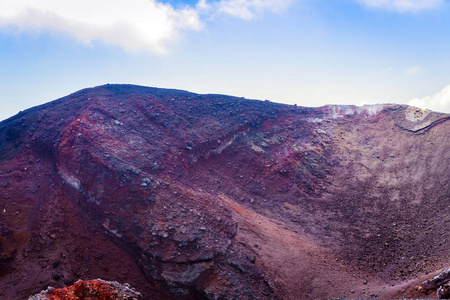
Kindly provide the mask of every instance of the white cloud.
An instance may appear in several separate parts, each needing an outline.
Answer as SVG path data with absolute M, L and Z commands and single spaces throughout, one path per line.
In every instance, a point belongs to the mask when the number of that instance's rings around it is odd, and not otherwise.
M 256 15 L 265 11 L 276 12 L 280 12 L 284 10 L 291 4 L 293 0 L 223 0 L 218 2 L 218 12 L 228 14 L 232 16 L 244 19 L 253 19 Z
M 86 44 L 90 44 L 95 41 L 101 41 L 107 44 L 115 45 L 131 51 L 141 50 L 162 53 L 166 51 L 167 42 L 174 40 L 178 37 L 180 30 L 199 30 L 202 26 L 198 13 L 195 9 L 188 7 L 181 9 L 175 9 L 170 5 L 160 3 L 154 0 L 63 0 L 0 0 L 0 28 L 13 28 L 21 32 L 33 31 L 38 32 L 45 30 L 67 34 Z
M 390 11 L 399 12 L 417 12 L 425 10 L 433 9 L 437 8 L 446 2 L 443 0 L 354 0 L 359 3 L 369 8 L 378 9 L 382 9 Z
M 196 6 L 197 9 L 206 10 L 211 8 L 211 6 L 212 5 L 208 4 L 206 0 L 199 0 Z
M 450 85 L 447 85 L 443 90 L 433 95 L 422 98 L 417 98 L 410 100 L 408 104 L 414 106 L 422 108 L 430 109 L 436 111 L 450 113 Z
M 176 40 L 183 30 L 200 30 L 203 26 L 202 18 L 219 14 L 227 14 L 239 18 L 250 19 L 265 11 L 278 12 L 286 8 L 293 0 L 223 0 L 217 1 L 199 0 L 194 7 L 186 5 L 184 8 L 176 9 L 170 4 L 164 4 L 156 0 L 0 0 L 0 29 L 14 29 L 20 33 L 27 32 L 40 32 L 45 31 L 62 33 L 70 36 L 85 44 L 91 44 L 99 41 L 106 44 L 118 46 L 129 51 L 147 51 L 161 54 L 167 51 L 168 42 Z
M 411 66 L 407 68 L 404 70 L 405 74 L 409 76 L 413 76 L 417 75 L 423 71 L 422 67 L 418 65 L 414 66 Z

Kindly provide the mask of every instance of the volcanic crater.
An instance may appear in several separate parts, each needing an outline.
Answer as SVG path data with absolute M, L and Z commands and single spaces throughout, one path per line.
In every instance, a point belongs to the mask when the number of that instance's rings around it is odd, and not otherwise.
M 98 278 L 129 284 L 146 299 L 251 299 L 414 298 L 435 297 L 435 290 L 414 290 L 416 285 L 449 267 L 450 211 L 450 115 L 403 105 L 301 107 L 234 97 L 128 85 L 106 85 L 79 91 L 68 96 L 22 112 L 0 123 L 0 299 L 26 299 L 50 286 L 60 288 L 74 284 L 78 279 L 89 280 Z

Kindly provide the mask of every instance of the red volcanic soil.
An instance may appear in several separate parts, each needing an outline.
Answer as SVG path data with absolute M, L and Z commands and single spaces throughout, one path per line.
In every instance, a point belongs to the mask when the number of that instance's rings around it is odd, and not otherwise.
M 78 281 L 73 285 L 65 288 L 57 289 L 50 288 L 37 295 L 31 297 L 27 300 L 95 300 L 139 300 L 143 299 L 141 294 L 135 291 L 127 285 L 122 285 L 116 282 L 110 282 L 97 279 L 98 280 L 82 281 Z
M 187 92 L 126 85 L 106 85 L 80 91 L 58 100 L 24 111 L 0 124 L 0 299 L 25 299 L 48 287 L 63 288 L 77 281 L 99 278 L 130 284 L 147 299 L 294 299 L 435 297 L 436 291 L 419 292 L 414 287 L 449 265 L 450 175 L 450 116 L 402 105 L 352 106 L 300 107 L 219 95 L 200 95 Z

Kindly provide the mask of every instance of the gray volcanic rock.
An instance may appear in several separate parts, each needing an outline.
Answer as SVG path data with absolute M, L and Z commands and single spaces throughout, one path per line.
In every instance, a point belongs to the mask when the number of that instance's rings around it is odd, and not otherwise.
M 366 297 L 394 292 L 394 287 L 447 265 L 450 252 L 448 222 L 449 208 L 450 116 L 404 105 L 300 107 L 219 95 L 200 95 L 187 92 L 126 85 L 106 85 L 80 91 L 56 101 L 28 110 L 0 123 L 0 299 L 23 299 L 49 286 L 61 287 L 72 284 L 78 278 L 102 278 L 130 283 L 147 299 L 321 299 L 336 297 Z

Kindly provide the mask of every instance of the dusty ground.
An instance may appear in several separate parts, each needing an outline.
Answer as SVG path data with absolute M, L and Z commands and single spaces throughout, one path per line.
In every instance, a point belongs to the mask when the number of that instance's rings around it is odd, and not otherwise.
M 48 286 L 61 287 L 72 284 L 78 279 L 103 279 L 127 282 L 148 299 L 200 299 L 204 298 L 239 299 L 416 298 L 433 297 L 434 290 L 427 295 L 414 290 L 415 286 L 449 264 L 449 146 L 450 124 L 448 115 L 397 105 L 356 107 L 332 106 L 312 109 L 217 95 L 200 95 L 179 91 L 120 85 L 108 85 L 81 91 L 46 105 L 31 109 L 0 123 L 0 299 L 25 299 Z

